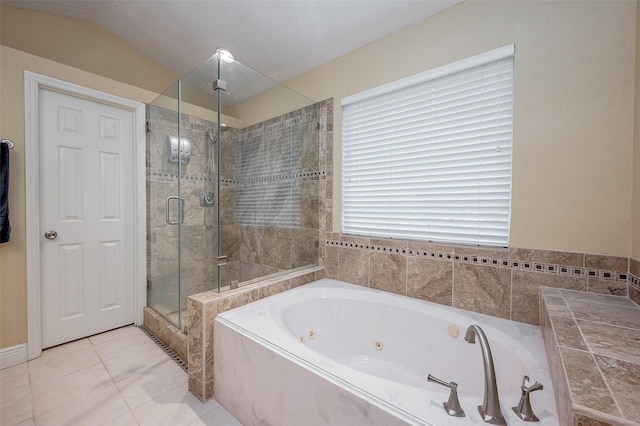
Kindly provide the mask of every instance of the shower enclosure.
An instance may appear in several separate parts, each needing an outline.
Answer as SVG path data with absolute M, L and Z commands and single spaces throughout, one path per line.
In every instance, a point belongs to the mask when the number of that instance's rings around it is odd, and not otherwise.
M 172 86 L 147 106 L 147 171 L 148 245 L 147 249 L 148 305 L 182 331 L 187 323 L 187 297 L 205 291 L 224 291 L 262 277 L 318 263 L 318 181 L 319 177 L 318 108 L 313 101 L 219 52 Z

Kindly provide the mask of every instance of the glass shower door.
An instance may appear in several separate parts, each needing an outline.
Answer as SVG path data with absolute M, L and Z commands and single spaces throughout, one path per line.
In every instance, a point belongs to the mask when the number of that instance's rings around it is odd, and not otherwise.
M 180 243 L 181 268 L 180 272 L 182 316 L 183 325 L 188 323 L 186 308 L 187 298 L 191 295 L 211 290 L 217 290 L 218 216 L 219 199 L 218 188 L 218 167 L 217 154 L 221 132 L 219 122 L 216 92 L 213 86 L 216 76 L 216 58 L 211 58 L 181 79 L 180 104 L 180 129 L 182 141 L 189 143 L 191 149 L 189 161 L 183 164 L 180 177 L 181 185 L 181 196 L 184 203 L 184 220 L 180 227 Z
M 148 305 L 178 328 L 182 329 L 181 316 L 181 296 L 180 273 L 181 267 L 180 244 L 180 225 L 183 220 L 183 214 L 180 177 L 182 170 L 180 150 L 185 148 L 180 146 L 179 105 L 180 82 L 177 82 L 147 106 L 147 130 L 148 152 L 147 164 L 148 230 L 148 259 L 147 263 L 148 291 Z

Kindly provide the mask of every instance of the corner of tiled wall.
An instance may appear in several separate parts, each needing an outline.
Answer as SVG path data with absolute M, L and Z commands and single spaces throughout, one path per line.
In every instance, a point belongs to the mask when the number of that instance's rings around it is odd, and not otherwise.
M 177 355 L 181 360 L 186 362 L 187 358 L 187 336 L 149 307 L 145 307 L 143 310 L 143 325 L 156 337 Z
M 561 425 L 584 425 L 637 424 L 638 414 L 637 402 L 633 397 L 639 387 L 637 379 L 640 365 L 634 351 L 637 347 L 637 341 L 632 336 L 638 335 L 640 308 L 628 299 L 608 295 L 561 289 L 540 287 L 540 312 L 541 326 L 554 387 L 559 417 Z
M 640 305 L 640 260 L 631 258 L 629 268 L 629 296 L 636 304 Z

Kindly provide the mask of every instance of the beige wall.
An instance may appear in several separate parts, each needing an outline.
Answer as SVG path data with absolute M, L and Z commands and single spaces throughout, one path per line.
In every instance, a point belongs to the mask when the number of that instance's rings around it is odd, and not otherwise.
M 339 232 L 340 149 L 341 139 L 340 98 L 354 93 L 508 44 L 516 43 L 515 72 L 513 187 L 510 246 L 625 256 L 631 255 L 631 202 L 633 171 L 634 89 L 636 2 L 543 2 L 539 1 L 497 2 L 468 0 L 435 16 L 361 48 L 287 82 L 292 88 L 313 99 L 335 97 L 334 204 L 334 225 Z
M 179 78 L 110 32 L 92 24 L 42 13 L 6 6 L 0 6 L 2 10 L 0 17 L 0 44 L 32 54 L 142 88 L 160 93 Z
M 15 146 L 10 155 L 10 187 L 9 191 L 10 215 L 12 230 L 10 242 L 0 245 L 0 348 L 5 348 L 26 342 L 27 333 L 26 284 L 26 266 L 25 157 L 24 140 L 25 136 L 24 93 L 24 71 L 27 70 L 144 103 L 152 101 L 158 94 L 29 54 L 4 46 L 0 46 L 0 134 L 2 138 L 8 138 L 14 141 Z

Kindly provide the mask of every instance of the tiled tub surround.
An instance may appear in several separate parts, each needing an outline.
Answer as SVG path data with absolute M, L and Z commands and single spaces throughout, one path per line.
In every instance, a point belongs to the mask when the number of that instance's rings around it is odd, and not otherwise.
M 502 413 L 509 425 L 522 422 L 511 409 L 520 400 L 523 375 L 544 384 L 544 390 L 532 394 L 532 405 L 542 425 L 558 425 L 554 394 L 540 329 L 534 326 L 435 304 L 328 279 L 324 279 L 218 315 L 214 324 L 216 344 L 214 354 L 216 399 L 244 424 L 300 425 L 305 424 L 374 424 L 405 425 L 484 424 L 476 407 L 482 404 L 484 383 L 482 353 L 478 344 L 469 344 L 463 339 L 469 325 L 478 324 L 484 329 L 492 350 Z M 467 415 L 463 418 L 449 418 L 441 404 L 448 399 L 448 390 L 425 379 L 428 372 L 447 381 L 457 381 L 461 406 Z
M 270 277 L 260 278 L 236 289 L 218 293 L 209 291 L 190 296 L 188 302 L 189 317 L 188 338 L 188 354 L 189 390 L 203 402 L 213 398 L 214 376 L 213 351 L 214 347 L 213 325 L 215 317 L 220 313 L 255 301 L 326 277 L 324 267 L 315 266 L 300 268 Z
M 390 240 L 359 237 L 329 232 L 326 236 L 324 263 L 329 278 L 366 286 L 490 315 L 536 325 L 539 324 L 538 287 L 545 286 L 616 295 L 627 297 L 630 286 L 630 264 L 637 265 L 637 261 L 627 258 L 575 253 L 515 248 L 505 249 L 489 249 L 437 244 L 403 240 Z
M 640 307 L 627 298 L 542 287 L 540 293 L 542 330 L 557 396 L 558 409 L 562 425 L 590 426 L 601 425 L 640 425 L 640 405 L 637 400 L 640 393 Z

